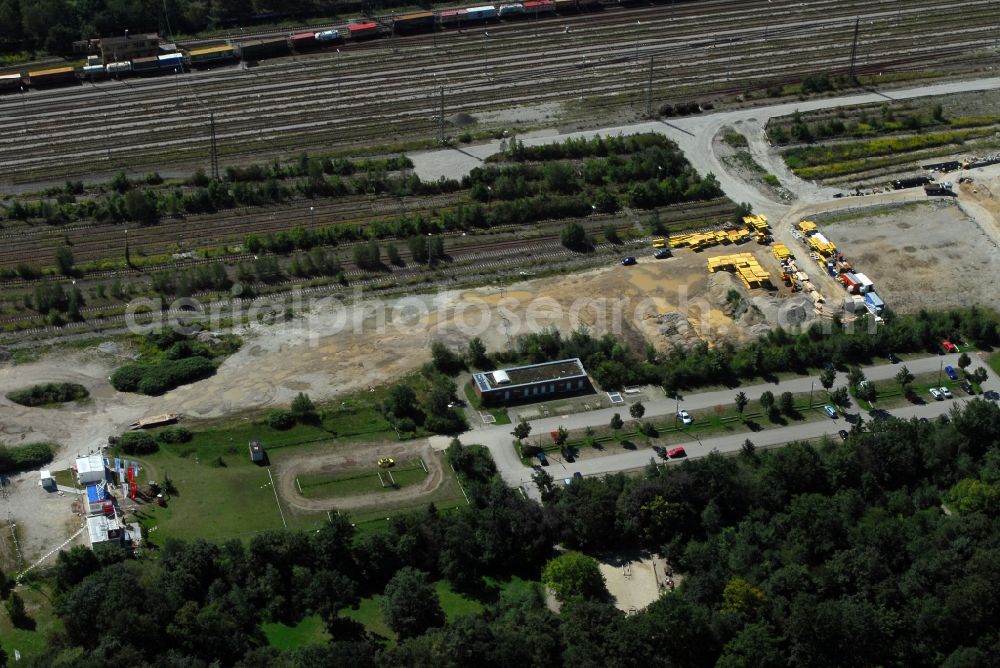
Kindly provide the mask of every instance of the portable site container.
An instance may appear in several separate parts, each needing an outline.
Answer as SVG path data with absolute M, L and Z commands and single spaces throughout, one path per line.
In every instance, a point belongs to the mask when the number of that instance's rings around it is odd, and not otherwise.
M 873 281 L 864 274 L 859 272 L 854 275 L 856 276 L 859 288 L 859 292 L 863 294 L 868 292 L 872 292 L 875 290 Z

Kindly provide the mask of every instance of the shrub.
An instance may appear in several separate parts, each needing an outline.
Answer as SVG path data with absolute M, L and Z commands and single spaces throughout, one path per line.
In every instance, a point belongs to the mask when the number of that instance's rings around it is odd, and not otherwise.
M 34 407 L 57 403 L 61 403 L 83 399 L 89 396 L 87 389 L 81 385 L 72 383 L 48 383 L 10 392 L 6 395 L 8 399 L 18 404 L 30 407 Z
M 172 427 L 161 430 L 156 436 L 157 440 L 163 443 L 167 443 L 172 444 L 189 442 L 193 437 L 192 432 L 182 427 Z
M 269 412 L 266 419 L 267 424 L 272 428 L 278 430 L 283 430 L 291 428 L 295 423 L 295 418 L 291 411 L 283 409 L 274 409 Z
M 144 368 L 138 364 L 127 364 L 114 371 L 110 378 L 110 382 L 115 389 L 121 392 L 133 392 L 137 391 L 139 383 L 143 380 Z
M 119 440 L 119 447 L 125 454 L 134 455 L 138 455 L 154 453 L 158 450 L 159 446 L 155 438 L 150 434 L 146 432 L 127 432 L 122 434 Z
M 35 443 L 18 446 L 0 446 L 0 474 L 12 471 L 33 469 L 46 464 L 53 460 L 53 449 L 48 443 Z

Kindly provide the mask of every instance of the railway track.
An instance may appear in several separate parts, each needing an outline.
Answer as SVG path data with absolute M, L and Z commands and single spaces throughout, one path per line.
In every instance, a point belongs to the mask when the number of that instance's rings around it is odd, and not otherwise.
M 844 66 L 853 33 L 853 17 L 862 3 L 808 3 L 804 8 L 784 7 L 781 24 L 769 26 L 760 15 L 764 3 L 746 3 L 714 17 L 703 6 L 733 7 L 732 3 L 701 3 L 673 8 L 655 7 L 575 17 L 574 33 L 558 36 L 538 34 L 562 22 L 561 18 L 501 25 L 471 34 L 424 35 L 355 45 L 336 56 L 330 53 L 282 61 L 249 70 L 168 77 L 179 81 L 152 80 L 96 86 L 94 115 L 119 107 L 127 115 L 108 125 L 121 147 L 93 147 L 93 129 L 87 124 L 55 133 L 48 118 L 62 116 L 79 103 L 70 96 L 55 94 L 51 112 L 36 113 L 19 140 L 16 119 L 0 114 L 1 164 L 31 170 L 67 153 L 81 159 L 114 163 L 130 150 L 204 154 L 206 132 L 194 133 L 190 117 L 179 116 L 197 107 L 215 109 L 218 134 L 228 157 L 257 152 L 273 143 L 277 152 L 315 141 L 339 143 L 371 133 L 373 124 L 385 132 L 434 134 L 437 88 L 445 88 L 448 111 L 493 104 L 502 96 L 509 103 L 530 102 L 544 87 L 547 99 L 563 100 L 571 93 L 608 98 L 611 109 L 624 92 L 639 98 L 646 75 L 642 62 L 650 57 L 671 63 L 654 71 L 654 88 L 695 89 L 714 77 L 725 82 L 750 73 L 757 82 L 790 77 L 808 62 L 813 69 L 827 63 Z M 925 3 L 868 3 L 863 14 L 870 23 L 902 31 L 903 37 L 863 35 L 859 51 L 867 59 L 892 64 L 904 59 L 890 56 L 907 50 L 930 60 L 984 46 L 996 38 L 982 21 L 961 31 L 963 23 L 990 9 L 985 0 L 929 22 Z M 172 87 L 178 107 L 157 110 L 144 95 L 170 95 Z M 260 96 L 257 105 L 231 95 L 236 86 Z M 417 73 L 407 73 L 401 68 L 428 56 L 436 57 Z M 316 101 L 337 96 L 338 109 L 317 112 Z M 391 84 L 396 93 L 379 102 L 378 81 Z M 30 156 L 20 144 L 35 133 L 46 141 L 30 145 Z M 525 61 L 542 63 L 527 76 L 522 69 Z M 775 60 L 775 50 L 803 55 Z M 151 139 L 147 125 L 154 122 L 158 130 Z M 622 17 L 636 17 L 637 24 L 625 24 Z M 149 117 L 148 123 L 136 123 L 135 117 Z M 434 50 L 432 40 L 444 46 Z

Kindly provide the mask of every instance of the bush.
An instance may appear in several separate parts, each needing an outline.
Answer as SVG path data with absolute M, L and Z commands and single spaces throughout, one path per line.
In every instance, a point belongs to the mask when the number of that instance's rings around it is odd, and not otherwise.
M 291 428 L 295 423 L 295 418 L 291 411 L 283 409 L 274 409 L 269 412 L 266 419 L 267 424 L 272 428 L 278 430 L 283 430 Z
M 139 383 L 142 381 L 144 373 L 144 367 L 138 364 L 133 364 L 124 365 L 111 374 L 110 381 L 112 386 L 117 390 L 121 392 L 133 392 L 137 391 Z
M 182 427 L 171 427 L 161 430 L 156 436 L 157 440 L 163 443 L 173 444 L 178 443 L 185 443 L 191 441 L 193 436 L 192 432 Z
M 61 403 L 83 399 L 89 396 L 87 389 L 81 385 L 72 383 L 49 384 L 35 385 L 29 388 L 10 392 L 6 395 L 8 399 L 18 404 L 30 407 L 34 407 L 57 403 Z
M 155 438 L 150 433 L 138 431 L 140 432 L 127 432 L 121 435 L 118 446 L 125 454 L 134 455 L 138 455 L 154 453 L 158 450 L 159 446 Z
M 152 364 L 128 364 L 115 371 L 111 377 L 111 385 L 120 391 L 138 392 L 153 396 L 162 394 L 181 385 L 191 383 L 213 375 L 216 369 L 211 361 L 203 357 L 196 356 L 176 360 L 168 359 Z
M 35 443 L 18 446 L 0 446 L 0 473 L 21 470 L 27 470 L 39 467 L 48 463 L 53 460 L 53 449 L 48 443 Z

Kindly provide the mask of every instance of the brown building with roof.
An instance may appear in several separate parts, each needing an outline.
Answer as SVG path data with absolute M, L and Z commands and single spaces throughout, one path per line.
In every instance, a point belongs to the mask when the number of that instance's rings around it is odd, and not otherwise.
M 127 32 L 124 36 L 107 37 L 100 40 L 100 51 L 104 63 L 119 62 L 143 57 L 156 56 L 160 54 L 160 37 L 157 33 L 132 35 Z

